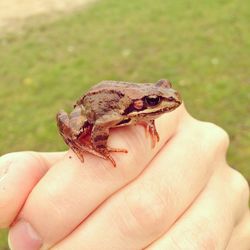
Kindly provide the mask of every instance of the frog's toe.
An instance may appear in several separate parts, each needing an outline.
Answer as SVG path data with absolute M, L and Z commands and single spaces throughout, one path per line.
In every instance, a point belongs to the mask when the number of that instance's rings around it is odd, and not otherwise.
M 128 150 L 124 149 L 114 148 L 109 148 L 108 146 L 108 151 L 111 152 L 117 152 L 128 153 Z
M 109 156 L 107 157 L 110 162 L 112 163 L 113 167 L 116 167 L 116 163 L 114 159 L 113 159 L 111 155 L 107 155 Z

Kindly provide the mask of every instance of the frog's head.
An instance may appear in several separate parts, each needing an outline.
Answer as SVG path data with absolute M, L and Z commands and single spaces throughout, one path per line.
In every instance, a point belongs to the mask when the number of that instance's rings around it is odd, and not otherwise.
M 127 111 L 127 115 L 131 117 L 137 117 L 135 116 L 145 117 L 149 117 L 153 119 L 164 113 L 169 112 L 177 108 L 182 102 L 180 95 L 177 91 L 172 88 L 170 81 L 163 79 L 165 80 L 160 80 L 155 84 L 150 86 L 148 85 L 145 89 L 144 94 L 138 99 L 134 100 Z

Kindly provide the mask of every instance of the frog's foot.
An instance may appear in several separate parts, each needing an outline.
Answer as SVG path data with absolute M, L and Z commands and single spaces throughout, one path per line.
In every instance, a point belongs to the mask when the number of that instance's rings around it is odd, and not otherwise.
M 87 144 L 85 146 L 82 142 L 82 140 L 80 144 L 77 140 L 74 140 L 72 141 L 68 138 L 64 138 L 64 135 L 63 137 L 66 143 L 77 156 L 80 160 L 82 162 L 84 162 L 84 153 L 86 152 L 104 159 L 106 159 L 106 157 L 102 154 L 98 152 L 91 146 Z
M 112 152 L 116 152 L 127 153 L 129 152 L 125 149 L 111 148 L 107 147 L 105 150 L 104 148 L 100 150 L 99 148 L 97 152 L 98 154 L 99 152 L 102 156 L 102 158 L 103 158 L 110 161 L 114 167 L 116 167 L 116 163 L 112 156 L 111 155 Z
M 105 159 L 110 161 L 112 163 L 113 167 L 116 167 L 116 162 L 115 161 L 109 152 L 105 153 Z
M 140 122 L 139 124 L 145 127 L 146 138 L 147 137 L 150 135 L 151 137 L 152 144 L 151 144 L 153 149 L 158 141 L 159 143 L 159 135 L 156 129 L 155 124 L 153 119 L 152 121 L 150 121 Z
M 85 162 L 84 161 L 83 151 L 81 150 L 80 149 L 79 145 L 75 142 L 73 142 L 68 140 L 66 141 L 65 139 L 65 141 L 71 149 L 77 156 L 81 162 Z

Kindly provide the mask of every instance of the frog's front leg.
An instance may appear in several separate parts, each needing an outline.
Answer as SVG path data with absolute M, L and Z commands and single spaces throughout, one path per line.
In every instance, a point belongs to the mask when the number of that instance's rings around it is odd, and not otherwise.
M 146 136 L 150 135 L 152 143 L 152 147 L 153 149 L 158 141 L 159 143 L 159 135 L 157 131 L 155 125 L 155 121 L 153 120 L 146 121 L 148 120 L 140 122 L 139 123 L 139 124 L 145 127 L 146 132 Z
M 102 154 L 100 154 L 93 149 L 90 142 L 83 140 L 79 140 L 79 137 L 83 137 L 91 133 L 91 126 L 87 124 L 85 117 L 81 108 L 81 107 L 77 106 L 69 115 L 64 111 L 63 110 L 58 113 L 56 117 L 59 130 L 59 131 L 65 142 L 75 153 L 82 162 L 84 161 L 83 152 L 88 152 L 103 158 Z
M 121 152 L 125 153 L 129 152 L 125 149 L 112 148 L 108 147 L 107 142 L 109 135 L 109 128 L 114 126 L 120 122 L 122 118 L 118 117 L 111 117 L 107 115 L 108 116 L 102 117 L 101 121 L 96 122 L 92 130 L 91 137 L 92 144 L 94 148 L 98 153 L 102 154 L 105 158 L 106 159 L 110 160 L 114 167 L 116 167 L 116 164 L 110 153 L 113 152 Z

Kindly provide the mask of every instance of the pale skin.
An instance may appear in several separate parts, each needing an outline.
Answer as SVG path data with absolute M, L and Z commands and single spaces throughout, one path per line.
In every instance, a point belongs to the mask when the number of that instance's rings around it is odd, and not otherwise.
M 112 147 L 120 147 L 128 149 L 128 154 L 112 153 L 117 165 L 115 169 L 109 161 L 85 152 L 83 164 L 72 151 L 60 153 L 47 153 L 25 152 L 7 154 L 0 158 L 0 228 L 10 228 L 9 242 L 13 250 L 50 249 L 56 250 L 109 249 L 142 249 L 159 250 L 163 249 L 180 250 L 213 249 L 250 250 L 250 234 L 249 191 L 248 184 L 241 174 L 231 168 L 226 161 L 226 153 L 229 142 L 226 132 L 213 124 L 197 121 L 188 114 L 183 104 L 178 109 L 155 120 L 160 140 L 152 150 L 150 138 L 146 138 L 144 128 L 138 125 L 112 129 L 108 143 Z

